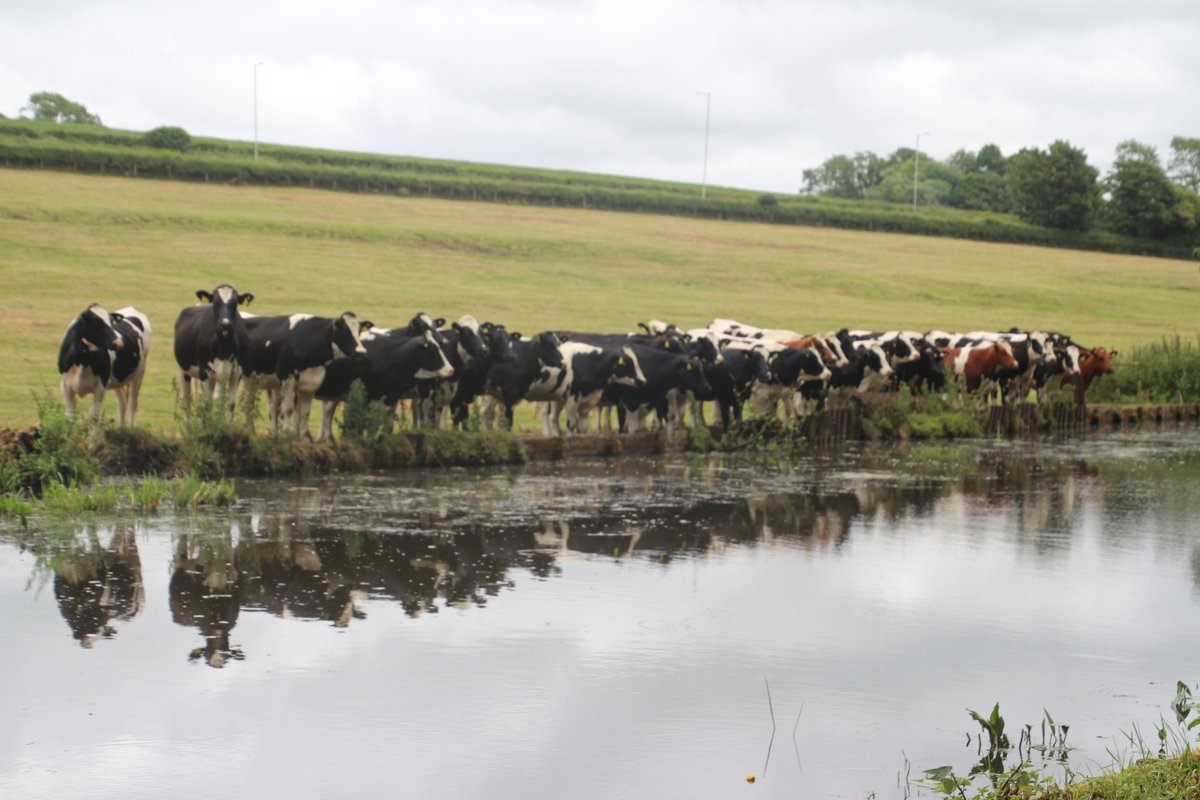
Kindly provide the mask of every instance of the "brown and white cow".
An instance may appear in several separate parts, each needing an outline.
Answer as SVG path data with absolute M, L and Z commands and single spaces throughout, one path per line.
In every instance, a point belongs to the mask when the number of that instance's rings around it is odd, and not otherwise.
M 1114 373 L 1114 360 L 1119 353 L 1117 350 L 1109 351 L 1104 347 L 1090 349 L 1080 348 L 1077 362 L 1078 372 L 1074 374 L 1064 374 L 1061 386 L 1074 385 L 1076 404 L 1081 407 L 1085 406 L 1085 393 L 1095 379 L 1102 375 Z
M 967 391 L 975 392 L 985 380 L 991 380 L 999 369 L 1014 369 L 1018 363 L 1008 342 L 1002 341 L 964 347 L 942 348 L 944 367 L 965 380 Z

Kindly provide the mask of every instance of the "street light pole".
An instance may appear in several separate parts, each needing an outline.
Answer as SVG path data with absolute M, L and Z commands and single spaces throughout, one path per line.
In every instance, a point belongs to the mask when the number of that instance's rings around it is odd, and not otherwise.
M 261 61 L 254 64 L 254 160 L 258 161 L 259 157 L 258 148 L 258 82 L 257 80 L 258 68 L 264 64 Z
M 918 187 L 919 158 L 920 152 L 920 140 L 923 135 L 930 135 L 931 132 L 927 131 L 916 134 L 916 147 L 914 157 L 914 172 L 913 195 L 913 210 L 915 213 L 917 207 Z
M 709 138 L 709 129 L 711 106 L 711 92 L 697 92 L 697 94 L 706 96 L 706 110 L 705 133 L 704 153 L 702 185 L 702 198 L 706 198 L 707 172 L 707 165 Z

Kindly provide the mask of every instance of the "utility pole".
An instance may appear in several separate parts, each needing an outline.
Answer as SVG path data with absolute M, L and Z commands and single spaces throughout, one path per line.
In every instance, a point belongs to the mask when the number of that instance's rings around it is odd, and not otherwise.
M 914 156 L 914 172 L 913 195 L 913 211 L 915 212 L 917 207 L 918 189 L 919 155 L 920 157 L 920 140 L 923 135 L 930 135 L 931 132 L 927 131 L 916 134 L 916 148 Z
M 258 161 L 259 157 L 258 146 L 258 82 L 257 78 L 258 72 L 258 68 L 264 64 L 261 61 L 254 64 L 254 160 Z
M 711 106 L 711 92 L 697 92 L 697 94 L 706 96 L 706 110 L 705 129 L 704 154 L 702 180 L 702 198 L 706 198 L 707 172 L 708 147 L 709 143 L 709 129 Z

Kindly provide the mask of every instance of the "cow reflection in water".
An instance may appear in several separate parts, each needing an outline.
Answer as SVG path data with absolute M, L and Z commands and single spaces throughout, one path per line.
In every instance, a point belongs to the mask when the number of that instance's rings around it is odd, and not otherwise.
M 116 634 L 116 623 L 131 620 L 143 611 L 144 595 L 140 560 L 132 526 L 121 525 L 114 529 L 108 547 L 102 546 L 99 533 L 95 526 L 89 527 L 68 549 L 50 554 L 50 562 L 54 572 L 54 592 L 60 611 L 71 630 L 73 638 L 86 648 L 90 648 L 98 638 L 110 638 Z
M 224 536 L 182 535 L 177 538 L 169 589 L 172 618 L 178 625 L 197 627 L 205 640 L 204 646 L 193 649 L 188 656 L 192 660 L 202 660 L 210 666 L 220 668 L 230 661 L 244 659 L 244 651 L 230 644 L 230 632 L 236 624 L 243 597 L 243 576 L 236 566 L 231 538 L 227 532 Z

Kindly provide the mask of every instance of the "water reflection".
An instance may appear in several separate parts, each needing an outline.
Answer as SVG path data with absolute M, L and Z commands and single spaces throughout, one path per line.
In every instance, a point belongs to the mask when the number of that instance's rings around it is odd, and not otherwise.
M 173 622 L 196 630 L 203 641 L 188 656 L 217 668 L 248 656 L 231 636 L 244 609 L 344 628 L 366 617 L 367 600 L 392 600 L 410 617 L 486 606 L 490 598 L 515 586 L 518 570 L 544 580 L 560 575 L 564 561 L 582 557 L 651 559 L 666 566 L 679 559 L 720 556 L 733 546 L 786 547 L 814 554 L 838 554 L 860 529 L 892 531 L 904 524 L 987 533 L 983 520 L 1005 519 L 1021 547 L 1042 558 L 1067 550 L 1085 502 L 1105 502 L 1106 475 L 1146 465 L 1108 464 L 1104 470 L 1082 458 L 1006 447 L 986 448 L 941 445 L 821 455 L 799 464 L 749 463 L 742 458 L 630 460 L 532 466 L 516 471 L 454 470 L 327 481 L 313 487 L 265 481 L 242 486 L 249 496 L 234 515 L 198 516 L 181 525 L 174 535 L 169 597 Z M 115 623 L 136 618 L 144 604 L 138 548 L 130 524 L 113 526 L 105 547 L 95 523 L 67 542 L 32 538 L 40 571 L 53 571 L 55 597 L 75 639 L 85 646 L 114 635 Z M 1192 558 L 1193 578 L 1200 588 L 1200 548 Z M 1153 513 L 1187 513 L 1188 505 L 1166 505 Z M 1191 453 L 1183 465 L 1195 471 L 1200 461 Z
M 99 640 L 113 638 L 122 624 L 132 620 L 142 613 L 145 602 L 141 563 L 133 527 L 125 522 L 111 527 L 91 523 L 76 531 L 67 531 L 50 538 L 39 538 L 29 543 L 35 556 L 34 571 L 28 586 L 40 588 L 52 579 L 54 596 L 60 613 L 66 622 L 72 636 L 83 648 L 91 648 Z

